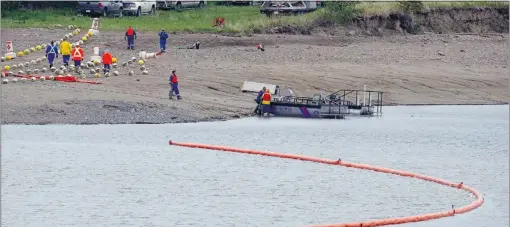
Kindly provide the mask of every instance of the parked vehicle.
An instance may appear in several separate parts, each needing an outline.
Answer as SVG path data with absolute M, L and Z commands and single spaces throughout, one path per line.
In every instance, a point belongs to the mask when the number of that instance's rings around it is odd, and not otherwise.
M 120 17 L 124 16 L 123 15 L 123 4 L 119 1 L 78 1 L 78 4 L 76 10 L 78 14 L 99 15 L 101 15 L 105 17 L 110 16 L 116 15 Z
M 269 16 L 281 14 L 301 14 L 311 12 L 317 10 L 317 1 L 292 1 L 286 0 L 288 1 L 265 1 L 260 10 L 261 13 Z
M 231 5 L 242 5 L 249 6 L 253 5 L 254 6 L 258 5 L 262 5 L 264 1 L 258 1 L 254 0 L 248 1 L 240 1 L 232 0 L 230 1 L 223 1 L 224 4 Z
M 136 1 L 122 1 L 123 7 L 123 13 L 127 15 L 131 15 L 140 16 L 144 14 L 154 15 L 156 12 L 156 6 L 157 2 L 155 1 L 143 0 L 140 0 Z
M 180 10 L 186 8 L 201 8 L 205 7 L 206 3 L 206 1 L 157 1 L 157 7 L 160 9 L 169 9 Z

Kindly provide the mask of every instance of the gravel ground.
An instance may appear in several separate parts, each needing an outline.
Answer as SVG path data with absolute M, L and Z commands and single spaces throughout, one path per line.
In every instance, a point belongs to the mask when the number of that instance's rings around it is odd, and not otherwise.
M 250 114 L 254 107 L 252 99 L 254 95 L 239 92 L 243 81 L 263 82 L 290 86 L 301 95 L 310 95 L 322 89 L 333 91 L 341 89 L 362 89 L 365 84 L 369 89 L 385 91 L 385 104 L 391 105 L 422 104 L 495 104 L 506 103 L 508 99 L 508 34 L 479 35 L 455 34 L 395 35 L 384 37 L 263 35 L 248 37 L 225 37 L 209 34 L 170 34 L 167 53 L 156 59 L 150 59 L 145 63 L 150 75 L 142 75 L 137 66 L 119 68 L 120 76 L 95 79 L 104 83 L 99 85 L 76 83 L 60 83 L 51 81 L 9 84 L 2 85 L 2 123 L 37 124 L 154 123 L 189 122 L 237 118 Z M 128 51 L 122 33 L 103 32 L 100 36 L 92 38 L 84 47 L 87 59 L 92 53 L 92 47 L 108 48 L 121 62 L 138 55 L 138 50 L 157 51 L 157 38 L 155 33 L 139 33 L 135 45 L 136 51 Z M 13 39 L 16 50 L 23 49 L 55 39 L 70 31 L 60 30 L 26 29 L 2 29 L 2 42 Z M 180 88 L 183 100 L 168 100 L 168 77 L 171 69 L 176 69 L 180 80 Z M 44 55 L 40 51 L 16 60 L 2 65 L 24 62 Z M 200 40 L 201 50 L 175 49 L 179 46 L 189 45 Z M 263 43 L 267 49 L 263 52 L 256 50 L 257 43 Z M 134 70 L 136 76 L 127 76 L 128 70 Z M 48 67 L 42 63 L 31 68 Z

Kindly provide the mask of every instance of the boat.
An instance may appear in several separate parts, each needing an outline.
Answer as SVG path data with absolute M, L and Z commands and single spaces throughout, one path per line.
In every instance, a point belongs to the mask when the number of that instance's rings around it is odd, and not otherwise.
M 282 88 L 277 85 L 275 93 L 270 105 L 271 109 L 271 114 L 278 117 L 322 118 L 343 119 L 347 116 L 378 116 L 382 115 L 382 106 L 383 92 L 380 91 L 366 90 L 366 87 L 362 90 L 342 89 L 327 95 L 319 94 L 315 94 L 311 97 L 303 97 L 295 96 L 293 91 L 289 88 L 285 88 L 290 95 L 282 95 Z M 259 116 L 261 112 L 257 112 Z

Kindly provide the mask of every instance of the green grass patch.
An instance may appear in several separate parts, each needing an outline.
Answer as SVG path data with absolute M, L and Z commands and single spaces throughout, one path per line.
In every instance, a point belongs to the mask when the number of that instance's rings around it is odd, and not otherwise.
M 359 2 L 355 3 L 343 2 L 327 2 L 327 6 L 312 13 L 299 16 L 285 16 L 269 18 L 259 12 L 259 7 L 243 7 L 210 5 L 204 9 L 197 9 L 185 10 L 181 12 L 158 10 L 156 15 L 145 15 L 140 17 L 100 18 L 101 30 L 124 31 L 128 26 L 132 26 L 139 31 L 158 31 L 162 29 L 178 32 L 221 32 L 238 33 L 244 35 L 260 32 L 267 28 L 286 26 L 305 29 L 317 22 L 342 23 L 358 15 L 384 15 L 403 11 L 402 5 L 397 2 Z M 73 9 L 34 10 L 36 11 L 14 10 L 2 11 L 1 28 L 53 28 L 58 24 L 63 26 L 72 25 L 77 25 L 82 28 L 89 28 L 91 21 L 91 17 L 77 16 Z M 475 7 L 508 7 L 509 2 L 476 1 L 478 2 L 423 2 L 423 8 L 449 8 L 454 7 L 458 8 Z M 222 17 L 226 19 L 226 26 L 220 29 L 212 27 L 216 17 Z

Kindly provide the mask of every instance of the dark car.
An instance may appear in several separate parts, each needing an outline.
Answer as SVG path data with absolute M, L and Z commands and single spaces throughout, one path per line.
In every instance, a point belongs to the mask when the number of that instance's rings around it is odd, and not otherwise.
M 122 17 L 123 15 L 123 6 L 122 1 L 78 1 L 77 12 L 78 14 L 89 15 L 101 15 L 105 17 L 117 15 L 117 16 Z

